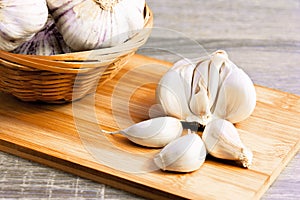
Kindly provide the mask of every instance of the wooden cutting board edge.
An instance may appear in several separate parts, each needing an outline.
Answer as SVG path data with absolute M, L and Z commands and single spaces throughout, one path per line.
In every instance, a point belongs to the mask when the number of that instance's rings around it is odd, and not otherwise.
M 155 188 L 152 188 L 148 186 L 142 185 L 133 181 L 123 179 L 113 175 L 91 168 L 70 161 L 55 157 L 39 151 L 2 139 L 0 139 L 0 151 L 2 151 L 10 154 L 48 166 L 68 173 L 100 183 L 109 185 L 115 188 L 130 192 L 134 194 L 152 199 L 187 199 L 174 194 L 168 193 L 165 191 L 161 191 Z
M 266 181 L 265 183 L 256 194 L 254 198 L 255 199 L 260 199 L 263 195 L 270 187 L 278 177 L 282 171 L 295 156 L 300 150 L 300 138 L 296 144 L 295 144 L 294 148 L 291 148 L 291 150 L 285 157 L 281 166 L 276 168 L 275 172 L 274 170 L 273 172 Z

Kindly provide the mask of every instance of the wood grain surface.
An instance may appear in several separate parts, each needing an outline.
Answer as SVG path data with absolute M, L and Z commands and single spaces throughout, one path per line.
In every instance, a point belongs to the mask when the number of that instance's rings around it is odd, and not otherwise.
M 218 49 L 225 49 L 230 55 L 232 60 L 248 73 L 255 83 L 300 95 L 299 82 L 300 70 L 299 66 L 300 60 L 300 39 L 299 28 L 300 12 L 299 1 L 295 0 L 281 1 L 234 1 L 230 2 L 218 1 L 209 2 L 192 0 L 184 1 L 173 1 L 169 0 L 159 1 L 147 0 L 154 13 L 156 27 L 169 28 L 163 34 L 155 35 L 149 41 L 149 49 L 141 49 L 139 53 L 169 61 L 175 61 L 182 55 L 192 58 L 204 53 L 202 48 L 198 54 L 199 46 L 191 41 L 197 41 L 206 51 L 211 52 Z M 4 153 L 0 153 L 0 198 L 60 199 L 73 198 L 99 199 L 142 199 L 142 198 L 117 189 L 50 168 Z M 299 152 L 261 199 L 300 199 L 300 181 L 300 157 Z M 176 36 L 173 31 L 178 32 Z
M 38 103 L 24 103 L 4 94 L 0 94 L 0 124 L 2 128 L 0 136 L 0 150 L 84 177 L 98 182 L 103 183 L 152 199 L 257 199 L 261 197 L 277 177 L 285 166 L 300 148 L 300 124 L 296 121 L 300 116 L 300 96 L 282 92 L 256 85 L 257 102 L 255 110 L 249 118 L 236 124 L 243 143 L 253 151 L 254 156 L 252 165 L 250 169 L 244 169 L 233 163 L 208 157 L 200 169 L 192 173 L 167 173 L 160 170 L 154 165 L 153 158 L 160 150 L 134 145 L 122 135 L 109 135 L 102 133 L 100 129 L 109 130 L 123 129 L 135 123 L 149 118 L 151 114 L 151 108 L 156 105 L 155 98 L 155 88 L 161 77 L 169 68 L 171 63 L 139 55 L 134 55 L 115 77 L 106 84 L 97 88 L 97 92 L 71 104 L 53 105 Z

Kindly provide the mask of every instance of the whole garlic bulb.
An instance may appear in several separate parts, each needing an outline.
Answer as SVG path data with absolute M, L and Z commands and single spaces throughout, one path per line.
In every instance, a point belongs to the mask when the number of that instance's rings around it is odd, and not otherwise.
M 13 51 L 13 53 L 21 54 L 34 55 L 48 55 L 46 56 L 53 55 L 67 53 L 71 53 L 71 50 L 64 41 L 61 35 L 58 31 L 54 21 L 52 17 L 50 15 L 44 28 L 37 33 L 28 41 L 24 43 Z
M 72 0 L 74 1 L 66 0 L 47 0 L 48 5 L 51 14 L 55 20 L 59 31 L 62 35 L 68 46 L 77 51 L 95 49 L 103 47 L 110 47 L 122 43 L 130 38 L 144 27 L 144 12 L 145 0 Z
M 166 115 L 173 116 L 186 121 L 196 121 L 201 124 L 205 125 L 214 118 L 223 118 L 235 123 L 243 120 L 250 116 L 254 109 L 256 104 L 256 94 L 254 84 L 246 73 L 230 61 L 226 52 L 220 50 L 215 52 L 208 57 L 201 60 L 196 63 L 186 59 L 177 62 L 173 66 L 161 79 L 156 90 L 156 97 L 157 101 L 162 107 Z
M 161 151 L 161 152 L 155 155 L 154 160 L 155 164 L 161 169 L 165 171 L 186 172 L 191 172 L 196 170 L 200 168 L 204 162 L 207 154 L 205 146 L 199 135 L 193 133 L 189 133 L 180 137 L 166 145 Z
M 0 50 L 8 51 L 12 51 L 26 41 L 30 40 L 34 35 L 37 32 L 43 28 L 47 20 L 48 13 L 48 9 L 46 4 L 46 0 L 1 0 L 0 3 Z
M 172 117 L 159 117 L 140 122 L 129 127 L 125 129 L 114 132 L 107 132 L 113 134 L 121 134 L 128 138 L 131 141 L 135 143 L 143 146 L 152 147 L 162 147 L 166 145 L 173 140 L 181 136 L 183 129 L 181 122 L 177 119 Z
M 232 123 L 226 120 L 222 119 L 216 119 L 208 123 L 203 132 L 202 139 L 206 147 L 209 154 L 217 158 L 237 161 L 237 162 L 241 163 L 243 167 L 249 168 L 252 163 L 253 154 L 242 142 L 240 138 L 237 130 Z

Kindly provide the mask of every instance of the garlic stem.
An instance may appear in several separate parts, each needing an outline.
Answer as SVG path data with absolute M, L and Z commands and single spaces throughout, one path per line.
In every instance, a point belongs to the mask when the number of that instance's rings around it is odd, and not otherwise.
M 113 7 L 121 1 L 119 0 L 94 0 L 94 2 L 95 2 L 99 5 L 101 9 L 111 11 L 113 11 Z

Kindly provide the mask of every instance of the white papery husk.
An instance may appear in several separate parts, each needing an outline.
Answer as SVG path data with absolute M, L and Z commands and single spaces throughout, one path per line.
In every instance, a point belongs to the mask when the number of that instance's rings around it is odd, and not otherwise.
M 59 31 L 62 34 L 65 41 L 72 49 L 77 51 L 84 50 L 88 50 L 114 46 L 122 43 L 130 38 L 142 29 L 144 25 L 144 12 L 145 0 L 113 0 L 109 1 L 93 0 L 75 0 L 71 1 L 67 0 L 47 0 L 48 5 L 51 14 L 55 20 Z M 104 2 L 111 3 L 111 6 L 105 6 Z
M 48 12 L 47 4 L 45 0 L 1 0 L 0 3 L 0 50 L 8 51 L 12 51 L 23 43 L 29 40 L 34 36 L 36 32 L 40 31 L 44 26 L 47 20 Z

